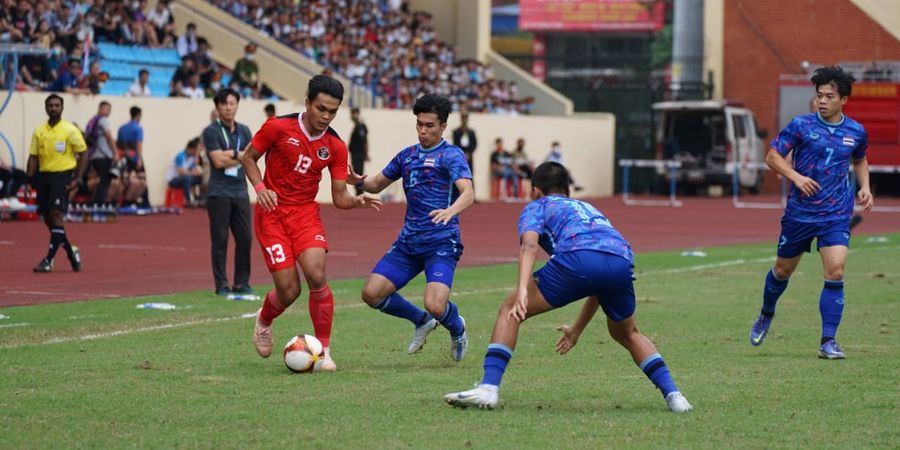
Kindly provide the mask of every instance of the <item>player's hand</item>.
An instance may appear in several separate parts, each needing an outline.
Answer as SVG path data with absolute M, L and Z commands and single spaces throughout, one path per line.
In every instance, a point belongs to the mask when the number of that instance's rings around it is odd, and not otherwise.
M 861 206 L 866 211 L 870 211 L 874 203 L 874 197 L 868 189 L 860 189 L 857 194 L 857 204 Z
M 380 211 L 380 206 L 382 205 L 382 201 L 378 198 L 369 196 L 365 194 L 354 197 L 355 208 L 368 208 L 370 207 Z
M 429 217 L 431 217 L 433 223 L 442 225 L 446 225 L 456 214 L 454 213 L 449 209 L 438 209 L 434 210 L 429 213 Z
M 795 186 L 806 196 L 811 196 L 816 194 L 820 189 L 820 185 L 814 180 L 810 178 L 801 175 L 795 180 L 793 180 Z
M 572 327 L 568 325 L 562 325 L 556 329 L 564 334 L 559 339 L 556 345 L 556 350 L 560 355 L 564 355 L 576 345 L 579 338 L 580 333 L 576 333 Z
M 509 311 L 507 319 L 510 320 L 514 320 L 518 322 L 522 322 L 526 319 L 527 307 L 527 298 L 528 300 L 527 291 L 517 291 L 515 301 L 513 305 L 513 308 Z
M 354 185 L 358 184 L 364 181 L 367 177 L 367 175 L 361 175 L 357 174 L 351 170 L 348 176 L 347 180 L 347 184 Z
M 262 189 L 257 195 L 257 203 L 266 211 L 272 211 L 276 208 L 277 204 L 277 192 L 267 189 Z

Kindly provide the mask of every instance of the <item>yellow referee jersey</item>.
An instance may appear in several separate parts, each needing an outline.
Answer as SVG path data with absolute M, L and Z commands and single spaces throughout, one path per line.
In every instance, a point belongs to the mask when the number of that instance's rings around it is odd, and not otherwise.
M 39 160 L 39 172 L 62 172 L 74 169 L 77 165 L 75 153 L 81 153 L 88 149 L 80 130 L 70 122 L 61 119 L 53 128 L 46 122 L 36 128 L 33 134 L 29 151 L 29 155 L 35 155 Z

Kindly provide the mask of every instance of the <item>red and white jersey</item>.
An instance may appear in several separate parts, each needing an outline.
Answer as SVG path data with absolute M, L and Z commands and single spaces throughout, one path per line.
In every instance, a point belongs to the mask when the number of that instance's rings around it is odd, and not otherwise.
M 266 168 L 263 180 L 267 188 L 276 192 L 279 204 L 290 205 L 301 205 L 315 202 L 323 171 L 327 166 L 332 180 L 346 180 L 348 176 L 348 151 L 346 145 L 331 127 L 316 136 L 311 136 L 305 128 L 300 113 L 269 118 L 252 139 L 252 145 L 256 150 L 265 155 Z

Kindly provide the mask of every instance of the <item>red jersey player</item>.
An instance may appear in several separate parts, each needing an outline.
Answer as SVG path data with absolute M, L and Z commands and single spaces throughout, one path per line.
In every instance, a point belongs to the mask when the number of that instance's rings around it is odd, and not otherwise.
M 333 204 L 340 209 L 378 207 L 381 203 L 378 199 L 362 195 L 354 196 L 347 191 L 348 169 L 348 151 L 345 144 L 329 125 L 334 118 L 343 99 L 343 86 L 331 77 L 319 75 L 312 78 L 308 85 L 305 113 L 270 118 L 255 135 L 241 162 L 258 195 L 254 226 L 267 266 L 273 277 L 275 288 L 267 293 L 263 306 L 257 313 L 254 337 L 254 344 L 261 357 L 269 357 L 272 349 L 272 321 L 297 299 L 301 292 L 299 275 L 296 265 L 298 261 L 309 286 L 309 310 L 316 336 L 325 347 L 325 359 L 320 369 L 333 371 L 337 369 L 330 355 L 329 344 L 333 314 L 333 296 L 327 283 L 325 271 L 325 257 L 328 247 L 325 232 L 315 199 L 323 171 L 327 168 L 330 174 Z M 263 154 L 267 159 L 264 179 L 256 162 Z M 350 181 L 357 182 L 362 178 L 354 175 Z

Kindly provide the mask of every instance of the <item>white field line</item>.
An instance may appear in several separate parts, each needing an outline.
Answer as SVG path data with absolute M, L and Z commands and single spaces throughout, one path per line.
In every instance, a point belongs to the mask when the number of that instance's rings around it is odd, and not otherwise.
M 15 241 L 9 240 L 0 240 L 0 245 L 15 245 L 16 243 Z
M 56 338 L 38 343 L 28 343 L 13 345 L 0 346 L 0 349 L 10 349 L 36 345 L 46 345 L 121 336 L 143 332 L 180 328 L 203 324 L 224 322 L 255 317 L 255 314 L 246 314 L 236 317 L 214 318 L 158 325 L 149 327 L 123 329 L 105 333 L 93 334 L 72 337 Z M 681 268 L 645 272 L 640 275 L 647 275 L 679 273 L 745 264 L 772 261 L 774 257 L 767 257 L 747 260 L 739 259 L 710 264 L 706 264 Z M 499 287 L 479 290 L 453 292 L 454 296 L 461 296 L 510 291 L 511 287 Z M 850 250 L 851 253 L 861 253 L 873 251 L 890 251 L 900 249 L 900 246 L 885 246 L 877 248 Z M 347 309 L 368 306 L 361 302 L 347 305 L 337 305 L 335 309 Z M 18 324 L 8 324 L 0 326 L 0 328 L 27 326 L 28 322 Z

